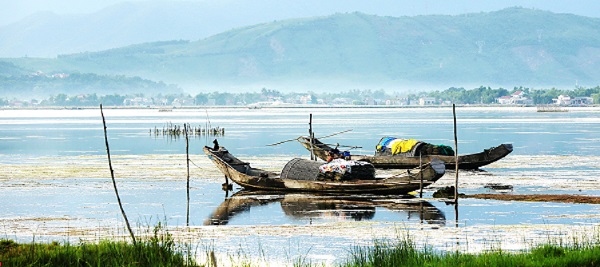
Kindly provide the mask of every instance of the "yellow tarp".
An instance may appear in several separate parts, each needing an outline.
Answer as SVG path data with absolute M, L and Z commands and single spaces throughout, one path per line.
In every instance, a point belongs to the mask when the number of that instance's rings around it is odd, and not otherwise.
M 414 139 L 407 139 L 409 140 L 403 139 L 396 139 L 392 141 L 391 141 L 389 145 L 391 149 L 392 155 L 396 154 L 403 153 L 410 151 L 419 141 L 418 141 Z

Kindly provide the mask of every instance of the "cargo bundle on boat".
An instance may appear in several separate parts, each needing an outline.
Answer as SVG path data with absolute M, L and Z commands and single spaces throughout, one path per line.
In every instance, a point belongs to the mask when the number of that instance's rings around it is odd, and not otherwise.
M 302 180 L 317 180 L 321 181 L 328 180 L 334 180 L 338 181 L 349 180 L 371 180 L 375 179 L 375 169 L 373 165 L 367 162 L 351 161 L 340 159 L 327 163 L 324 162 L 298 158 L 294 158 L 285 165 L 281 173 L 281 178 L 285 179 Z
M 416 140 L 417 139 L 404 139 L 393 137 L 382 137 L 376 147 L 375 156 L 402 156 L 411 157 L 429 155 L 433 155 L 454 156 L 454 151 L 451 147 L 444 145 L 436 145 Z

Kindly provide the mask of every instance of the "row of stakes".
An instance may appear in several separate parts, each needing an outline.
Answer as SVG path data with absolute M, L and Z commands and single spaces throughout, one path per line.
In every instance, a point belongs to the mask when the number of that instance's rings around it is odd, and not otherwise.
M 177 125 L 169 123 L 161 129 L 156 127 L 154 129 L 150 129 L 150 134 L 156 136 L 163 136 L 176 137 L 185 136 L 187 128 L 187 136 L 202 136 L 206 135 L 211 136 L 223 136 L 225 133 L 225 129 L 218 127 L 209 127 L 209 126 L 202 128 L 201 126 L 193 127 L 189 124 L 184 124 L 184 126 Z

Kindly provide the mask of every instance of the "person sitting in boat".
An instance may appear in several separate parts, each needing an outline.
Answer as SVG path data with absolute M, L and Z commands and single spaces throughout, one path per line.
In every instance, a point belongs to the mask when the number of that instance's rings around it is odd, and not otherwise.
M 331 162 L 332 160 L 341 158 L 341 156 L 340 152 L 336 147 L 328 152 L 327 163 Z
M 214 138 L 213 142 L 214 146 L 213 147 L 213 151 L 218 151 L 220 148 L 219 144 L 216 138 L 215 140 Z

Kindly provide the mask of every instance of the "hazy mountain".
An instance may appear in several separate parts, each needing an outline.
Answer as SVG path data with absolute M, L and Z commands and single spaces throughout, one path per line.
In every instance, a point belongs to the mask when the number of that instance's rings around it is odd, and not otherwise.
M 124 2 L 91 14 L 79 15 L 58 15 L 48 12 L 37 13 L 16 23 L 0 27 L 0 57 L 54 57 L 60 54 L 76 53 L 86 51 L 96 51 L 153 41 L 172 40 L 196 40 L 228 30 L 240 24 L 237 18 L 239 9 L 228 9 L 218 3 L 212 3 L 208 2 L 179 2 L 172 4 L 161 2 Z M 224 19 L 222 14 L 228 14 L 229 19 Z
M 407 17 L 384 17 L 355 13 L 279 21 L 235 29 L 197 41 L 172 41 L 140 44 L 98 52 L 87 52 L 61 56 L 57 59 L 6 59 L 20 67 L 33 70 L 126 75 L 177 84 L 190 91 L 230 88 L 253 89 L 272 86 L 277 89 L 332 90 L 369 88 L 403 90 L 441 85 L 442 89 L 452 86 L 485 86 L 572 87 L 576 84 L 598 86 L 600 74 L 600 19 L 521 8 L 509 8 L 495 12 L 447 16 L 438 15 Z
M 54 57 L 61 54 L 104 50 L 139 43 L 172 40 L 197 40 L 238 27 L 294 18 L 321 16 L 326 16 L 337 13 L 350 13 L 358 11 L 367 14 L 398 17 L 435 14 L 448 15 L 481 12 L 490 12 L 513 6 L 518 6 L 561 13 L 570 13 L 591 17 L 598 17 L 600 2 L 593 0 L 579 0 L 573 3 L 565 1 L 521 0 L 456 0 L 434 1 L 386 0 L 363 1 L 359 0 L 330 0 L 326 1 L 310 0 L 297 1 L 291 0 L 221 0 L 217 1 L 197 0 L 106 0 L 102 1 L 42 0 L 21 0 L 17 1 L 0 1 L 0 57 Z
M 3 77 L 14 76 L 20 76 L 24 75 L 31 74 L 31 70 L 24 69 L 17 66 L 11 63 L 7 62 L 0 61 L 0 77 L 5 76 Z

